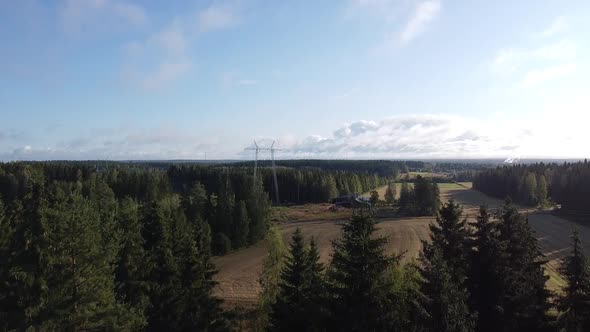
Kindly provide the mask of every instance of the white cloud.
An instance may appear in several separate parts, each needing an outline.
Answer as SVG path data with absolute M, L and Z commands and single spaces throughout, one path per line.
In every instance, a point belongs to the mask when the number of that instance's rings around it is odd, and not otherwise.
M 519 84 L 522 87 L 529 87 L 540 84 L 544 82 L 574 73 L 577 67 L 575 63 L 566 63 L 568 64 L 563 64 L 551 66 L 540 69 L 534 69 L 530 71 L 526 74 L 524 78 Z
M 125 80 L 148 90 L 161 90 L 186 75 L 195 67 L 192 52 L 193 47 L 198 41 L 198 36 L 207 33 L 232 27 L 239 21 L 239 13 L 236 6 L 226 3 L 212 5 L 204 9 L 174 18 L 170 22 L 154 32 L 144 40 L 131 42 L 124 46 L 128 59 L 122 70 L 122 76 Z M 240 85 L 252 85 L 258 83 L 254 80 L 248 79 L 243 79 L 235 82 Z
M 567 18 L 563 16 L 557 16 L 553 21 L 546 29 L 541 32 L 538 36 L 542 38 L 548 38 L 562 33 L 568 30 L 569 28 L 569 22 Z
M 579 98 L 571 98 L 571 102 L 551 104 L 539 111 L 531 118 L 497 118 L 479 119 L 446 114 L 397 116 L 377 121 L 359 121 L 347 124 L 334 131 L 332 135 L 314 135 L 296 140 L 279 140 L 280 146 L 285 149 L 280 155 L 284 158 L 302 158 L 306 157 L 329 158 L 347 157 L 353 158 L 505 158 L 517 156 L 528 157 L 584 157 L 590 155 L 590 148 L 571 143 L 590 141 L 590 132 L 583 129 L 583 125 L 567 125 L 572 117 L 578 118 L 580 123 L 585 123 L 590 120 L 590 100 L 587 96 Z M 557 109 L 560 116 L 555 116 Z
M 73 34 L 79 33 L 86 29 L 101 29 L 108 28 L 114 24 L 129 24 L 135 26 L 140 26 L 145 25 L 148 21 L 148 17 L 145 11 L 141 6 L 120 1 L 114 0 L 66 0 L 61 8 L 60 13 L 61 23 L 66 32 Z
M 490 71 L 494 74 L 503 76 L 514 79 L 516 86 L 523 88 L 531 87 L 547 81 L 555 79 L 575 72 L 577 67 L 577 54 L 578 48 L 576 44 L 566 36 L 562 36 L 569 28 L 569 22 L 564 16 L 558 16 L 547 28 L 536 34 L 531 35 L 529 42 L 536 44 L 536 46 L 515 48 L 505 48 L 500 50 L 491 62 L 490 67 Z M 556 41 L 553 37 L 561 35 L 560 39 Z
M 491 73 L 505 75 L 514 73 L 523 68 L 535 63 L 540 62 L 556 61 L 558 62 L 569 61 L 575 58 L 577 52 L 576 45 L 568 39 L 564 39 L 559 41 L 536 47 L 528 48 L 508 48 L 500 50 L 493 59 L 491 65 Z
M 179 62 L 165 62 L 160 64 L 156 71 L 148 73 L 141 79 L 142 85 L 146 90 L 157 90 L 161 89 L 170 83 L 176 80 L 180 77 L 189 72 L 192 67 L 192 63 L 187 61 L 181 61 Z
M 149 38 L 148 43 L 153 43 L 165 51 L 170 53 L 173 55 L 178 55 L 183 56 L 187 50 L 189 43 L 188 39 L 184 30 L 181 25 L 178 21 L 174 21 L 174 22 L 160 31 L 156 33 Z
M 197 15 L 197 32 L 203 32 L 226 29 L 238 23 L 238 16 L 234 7 L 227 4 L 225 5 L 213 5 L 201 11 Z
M 422 2 L 417 5 L 413 15 L 407 23 L 401 33 L 400 38 L 403 43 L 407 43 L 415 38 L 424 31 L 426 27 L 433 19 L 437 17 L 440 12 L 441 8 L 441 4 L 439 0 L 430 0 Z

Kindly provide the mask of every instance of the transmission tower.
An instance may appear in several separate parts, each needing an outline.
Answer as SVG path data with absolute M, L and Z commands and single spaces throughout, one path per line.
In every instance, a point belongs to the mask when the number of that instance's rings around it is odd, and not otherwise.
M 260 147 L 254 139 L 254 147 L 248 147 L 244 150 L 251 151 L 255 151 L 254 177 L 254 186 L 256 182 L 257 172 L 257 165 L 260 151 L 270 151 L 271 157 L 271 167 L 273 175 L 273 183 L 275 200 L 275 204 L 280 204 L 279 191 L 278 186 L 278 182 L 276 173 L 275 152 L 281 150 L 274 147 L 275 140 L 270 147 Z

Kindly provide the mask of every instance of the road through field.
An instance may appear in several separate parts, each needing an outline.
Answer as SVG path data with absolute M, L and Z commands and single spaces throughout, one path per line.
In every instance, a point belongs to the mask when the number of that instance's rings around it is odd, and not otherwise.
M 222 257 L 217 257 L 213 260 L 219 271 L 215 278 L 219 283 L 215 293 L 230 305 L 239 304 L 250 304 L 255 301 L 260 288 L 257 280 L 262 268 L 262 262 L 266 253 L 266 248 L 264 244 L 259 245 L 228 254 Z M 549 289 L 558 290 L 563 282 L 556 271 L 560 259 L 567 255 L 571 231 L 574 227 L 578 229 L 584 243 L 590 243 L 590 227 L 580 225 L 558 217 L 521 208 L 522 212 L 529 214 L 530 225 L 535 231 L 539 239 L 541 248 L 549 261 L 547 265 L 547 271 L 551 278 L 548 284 Z M 408 260 L 417 257 L 421 247 L 421 241 L 429 238 L 428 224 L 432 221 L 432 217 L 424 218 L 401 218 L 382 220 L 377 225 L 379 235 L 383 235 L 389 238 L 387 250 L 390 253 L 400 253 L 405 252 L 404 259 Z M 305 222 L 286 222 L 278 225 L 285 243 L 288 243 L 292 234 L 297 227 L 301 228 L 304 236 L 308 238 L 312 236 L 316 239 L 320 252 L 321 259 L 324 263 L 329 261 L 331 250 L 331 242 L 339 237 L 342 221 L 309 221 Z M 504 204 L 501 200 L 494 199 L 472 189 L 451 187 L 453 188 L 441 188 L 441 198 L 445 201 L 451 198 L 464 206 L 464 212 L 470 220 L 474 220 L 480 204 L 487 204 L 492 211 Z M 590 253 L 590 246 L 585 247 Z

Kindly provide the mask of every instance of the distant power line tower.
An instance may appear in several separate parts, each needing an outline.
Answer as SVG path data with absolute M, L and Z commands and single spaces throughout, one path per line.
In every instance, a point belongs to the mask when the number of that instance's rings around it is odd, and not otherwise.
M 254 147 L 248 147 L 244 150 L 251 151 L 255 151 L 255 160 L 253 178 L 254 176 L 254 184 L 256 183 L 257 173 L 257 167 L 259 155 L 259 151 L 270 151 L 271 157 L 271 167 L 273 175 L 273 183 L 275 198 L 275 204 L 280 204 L 278 182 L 276 173 L 275 152 L 281 150 L 274 147 L 275 143 L 274 140 L 270 147 L 260 147 L 254 139 Z

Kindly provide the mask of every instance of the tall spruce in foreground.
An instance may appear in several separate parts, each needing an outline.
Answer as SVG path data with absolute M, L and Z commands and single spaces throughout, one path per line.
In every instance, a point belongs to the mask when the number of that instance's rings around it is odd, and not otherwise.
M 470 234 L 467 228 L 467 220 L 462 218 L 463 211 L 461 206 L 451 200 L 442 206 L 439 211 L 434 224 L 429 225 L 431 236 L 431 243 L 423 242 L 423 250 L 424 258 L 428 260 L 434 256 L 434 250 L 439 249 L 443 259 L 444 259 L 455 281 L 461 284 L 465 277 L 469 251 L 468 244 L 468 239 Z
M 497 225 L 491 221 L 491 217 L 486 206 L 481 206 L 477 218 L 476 222 L 471 224 L 474 230 L 473 237 L 471 243 L 472 250 L 470 253 L 468 276 L 469 274 L 469 282 L 470 302 L 473 310 L 478 313 L 477 322 L 477 331 L 494 331 L 500 329 L 497 326 L 501 313 L 497 304 L 499 300 L 500 278 L 497 274 L 499 272 L 497 268 L 498 260 L 501 250 Z
M 422 258 L 423 266 L 421 272 L 423 279 L 424 277 L 423 293 L 427 298 L 425 306 L 429 316 L 427 320 L 426 331 L 449 332 L 463 332 L 474 331 L 475 321 L 473 315 L 470 313 L 468 303 L 468 292 L 461 283 L 462 280 L 456 280 L 456 272 L 444 257 L 441 246 L 433 246 L 428 259 Z
M 350 220 L 343 225 L 340 240 L 333 242 L 333 251 L 330 269 L 328 274 L 330 285 L 331 314 L 330 325 L 333 330 L 342 331 L 379 331 L 391 329 L 391 322 L 388 318 L 391 311 L 389 292 L 392 288 L 385 275 L 386 270 L 396 260 L 384 253 L 387 238 L 374 236 L 375 223 L 367 210 L 360 210 L 355 212 Z
M 322 328 L 323 323 L 321 314 L 323 310 L 322 305 L 323 281 L 322 277 L 323 267 L 319 261 L 319 256 L 314 240 L 308 250 L 305 247 L 305 243 L 301 231 L 298 227 L 292 237 L 286 263 L 281 274 L 281 279 L 279 283 L 279 291 L 276 302 L 272 306 L 271 324 L 270 331 L 316 331 Z
M 170 322 L 171 329 L 179 331 L 229 331 L 228 319 L 221 308 L 221 300 L 213 296 L 213 289 L 217 283 L 212 279 L 216 271 L 210 260 L 209 235 L 203 222 L 188 223 L 180 217 L 176 222 L 175 236 L 178 241 L 174 252 L 178 262 L 179 274 L 179 284 L 176 286 L 178 290 L 175 301 L 175 308 L 177 315 L 174 322 Z
M 502 314 L 498 322 L 501 330 L 516 331 L 534 330 L 539 331 L 547 328 L 547 321 L 546 312 L 550 306 L 548 300 L 550 293 L 544 286 L 548 278 L 544 273 L 543 265 L 546 261 L 539 248 L 537 240 L 526 219 L 512 204 L 508 199 L 499 214 L 498 227 L 502 250 L 498 257 L 497 271 L 495 274 L 499 279 L 501 287 L 498 291 L 499 295 L 499 300 L 497 304 L 501 309 Z
M 430 224 L 431 238 L 431 243 L 424 242 L 421 255 L 422 267 L 422 275 L 424 279 L 423 292 L 427 299 L 425 306 L 430 316 L 429 323 L 429 329 L 443 331 L 473 331 L 475 320 L 469 310 L 468 301 L 469 294 L 466 289 L 466 271 L 468 252 L 467 242 L 469 233 L 466 227 L 466 220 L 462 219 L 462 208 L 451 200 L 440 209 L 435 224 Z
M 577 231 L 574 231 L 572 235 L 572 245 L 570 255 L 565 258 L 560 271 L 566 279 L 568 283 L 564 290 L 564 294 L 559 298 L 558 307 L 561 313 L 559 317 L 559 323 L 565 330 L 574 332 L 590 330 L 590 267 L 587 259 L 583 251 L 583 247 Z

